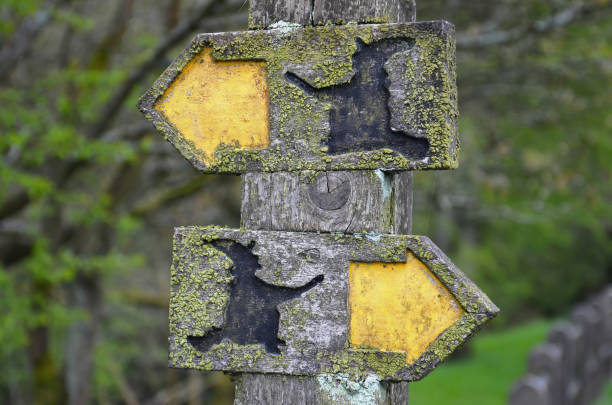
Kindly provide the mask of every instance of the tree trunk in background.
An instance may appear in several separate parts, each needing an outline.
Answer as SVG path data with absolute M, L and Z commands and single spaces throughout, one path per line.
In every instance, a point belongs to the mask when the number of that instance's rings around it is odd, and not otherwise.
M 101 280 L 99 276 L 79 274 L 70 290 L 72 308 L 86 314 L 87 318 L 73 323 L 69 329 L 66 350 L 66 363 L 65 382 L 68 393 L 68 405 L 74 405 L 86 404 L 91 402 L 91 391 L 93 372 L 93 357 L 96 339 L 97 326 L 99 322 L 102 301 Z

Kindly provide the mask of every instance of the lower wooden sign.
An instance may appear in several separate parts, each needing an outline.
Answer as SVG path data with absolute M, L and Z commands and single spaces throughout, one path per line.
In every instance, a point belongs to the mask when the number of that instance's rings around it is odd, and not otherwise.
M 241 372 L 315 375 L 340 372 L 355 376 L 375 374 L 384 380 L 417 380 L 422 378 L 488 320 L 497 315 L 498 309 L 427 237 L 367 234 L 350 235 L 236 230 L 210 227 L 184 227 L 175 230 L 170 306 L 169 365 L 173 367 Z

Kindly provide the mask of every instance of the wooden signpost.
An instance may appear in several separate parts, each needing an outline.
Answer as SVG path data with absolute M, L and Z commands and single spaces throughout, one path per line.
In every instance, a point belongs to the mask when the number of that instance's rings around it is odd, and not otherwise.
M 457 163 L 454 27 L 445 21 L 414 23 L 414 2 L 403 0 L 347 1 L 299 0 L 268 1 L 252 0 L 250 26 L 254 31 L 199 35 L 141 99 L 140 108 L 185 158 L 205 173 L 242 173 L 242 229 L 177 227 L 174 242 L 170 308 L 169 364 L 173 367 L 226 371 L 238 375 L 235 404 L 354 404 L 403 404 L 408 402 L 407 382 L 422 378 L 499 310 L 427 237 L 412 236 L 412 169 L 452 169 Z

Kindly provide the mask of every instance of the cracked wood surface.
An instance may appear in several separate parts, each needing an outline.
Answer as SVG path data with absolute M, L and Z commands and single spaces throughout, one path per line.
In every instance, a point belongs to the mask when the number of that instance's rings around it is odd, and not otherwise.
M 411 214 L 411 174 L 387 173 L 380 171 L 355 171 L 345 172 L 257 173 L 248 173 L 243 177 L 242 190 L 242 228 L 261 230 L 360 233 L 364 232 L 409 234 Z
M 250 0 L 250 9 L 249 28 L 253 29 L 266 28 L 280 21 L 296 23 L 304 26 L 308 25 L 343 24 L 350 22 L 365 23 L 387 23 L 415 21 L 416 15 L 415 0 L 287 0 L 283 1 L 267 0 Z
M 329 232 L 360 233 L 379 233 L 410 234 L 412 223 L 412 192 L 413 176 L 411 172 L 353 171 L 345 172 L 257 173 L 248 173 L 242 177 L 242 201 L 241 226 L 247 229 L 262 230 Z

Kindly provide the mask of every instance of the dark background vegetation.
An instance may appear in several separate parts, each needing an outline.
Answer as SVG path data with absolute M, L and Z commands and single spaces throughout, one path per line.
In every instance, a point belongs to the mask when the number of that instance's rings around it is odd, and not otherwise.
M 13 404 L 110 403 L 226 403 L 233 388 L 222 374 L 202 374 L 167 369 L 167 316 L 171 234 L 174 226 L 198 224 L 239 225 L 239 177 L 201 176 L 145 122 L 135 106 L 137 99 L 196 33 L 246 28 L 248 5 L 239 0 L 0 0 L 0 402 Z M 415 233 L 429 235 L 504 311 L 493 327 L 504 328 L 530 319 L 560 315 L 578 301 L 612 281 L 612 3 L 608 0 L 524 0 L 520 1 L 418 0 L 418 20 L 445 18 L 457 24 L 458 68 L 462 144 L 461 167 L 453 172 L 416 173 Z

